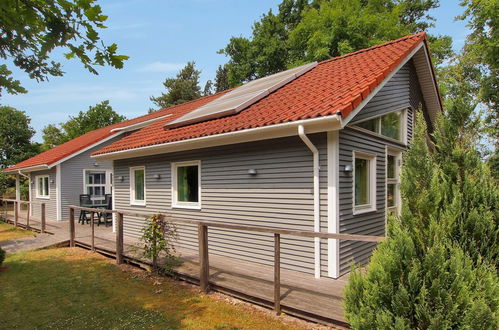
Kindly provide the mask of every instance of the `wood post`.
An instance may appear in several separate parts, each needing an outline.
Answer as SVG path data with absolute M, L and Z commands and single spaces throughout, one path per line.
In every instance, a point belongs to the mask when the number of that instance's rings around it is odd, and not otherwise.
M 116 263 L 119 264 L 123 263 L 123 244 L 124 246 L 123 237 L 123 220 L 124 216 L 123 213 L 117 213 L 116 220 Z
M 69 238 L 70 246 L 71 247 L 75 247 L 75 212 L 74 208 L 70 207 L 69 214 L 70 221 L 69 222 L 70 240 Z
M 198 226 L 198 234 L 199 256 L 200 267 L 199 272 L 200 290 L 207 293 L 209 290 L 209 269 L 208 246 L 208 227 L 201 223 Z
M 41 206 L 41 233 L 45 233 L 46 225 L 46 207 L 45 203 L 42 203 Z M 28 207 L 29 209 L 29 204 Z
M 280 315 L 281 311 L 280 300 L 280 234 L 276 233 L 274 235 L 274 308 L 277 315 Z
M 17 227 L 18 225 L 19 214 L 20 210 L 19 207 L 19 203 L 20 202 L 16 201 L 14 203 L 14 226 Z
M 94 219 L 95 213 L 93 212 L 89 215 L 91 215 L 91 251 L 95 252 L 95 223 Z
M 26 224 L 27 229 L 30 229 L 29 221 L 30 219 L 30 206 L 31 205 L 27 204 L 27 209 Z

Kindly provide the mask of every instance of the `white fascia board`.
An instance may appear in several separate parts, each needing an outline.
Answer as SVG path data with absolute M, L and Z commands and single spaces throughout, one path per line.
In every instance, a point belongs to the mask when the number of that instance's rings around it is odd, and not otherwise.
M 341 129 L 342 125 L 341 115 L 334 114 L 329 116 L 302 120 L 267 126 L 242 130 L 179 141 L 172 142 L 113 152 L 90 156 L 97 160 L 111 160 L 122 159 L 152 155 L 160 153 L 166 153 L 225 145 L 264 140 L 297 135 L 298 126 L 303 125 L 308 134 Z
M 341 128 L 344 128 L 372 99 L 386 84 L 410 59 L 424 46 L 424 42 L 422 40 L 419 45 L 412 50 L 406 57 L 386 78 L 376 87 L 374 89 L 351 113 L 343 120 Z
M 4 169 L 4 172 L 9 173 L 20 173 L 20 171 L 25 172 L 30 172 L 44 170 L 49 169 L 49 167 L 47 164 L 43 164 L 41 165 L 37 165 L 23 168 L 9 169 L 10 168 Z
M 173 115 L 171 114 L 172 113 L 168 114 L 151 119 L 141 122 L 127 126 L 115 128 L 110 131 L 112 132 L 126 132 L 142 128 L 147 126 L 152 123 L 165 118 L 166 118 Z
M 124 132 L 119 132 L 115 134 L 114 134 L 103 139 L 99 141 L 76 152 L 63 158 L 47 167 L 49 169 L 62 163 L 67 160 L 72 158 L 93 148 L 97 146 L 122 134 Z

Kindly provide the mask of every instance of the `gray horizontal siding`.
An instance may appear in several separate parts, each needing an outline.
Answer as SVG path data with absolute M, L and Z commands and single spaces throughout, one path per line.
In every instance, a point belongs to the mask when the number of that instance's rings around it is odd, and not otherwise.
M 45 203 L 46 205 L 46 219 L 56 220 L 57 218 L 56 206 L 57 202 L 56 187 L 56 170 L 54 167 L 53 169 L 42 171 L 31 172 L 31 192 L 32 200 Z M 49 175 L 49 199 L 36 198 L 36 176 L 40 175 Z M 41 215 L 41 210 L 39 205 L 33 205 L 32 210 L 34 216 L 39 218 Z
M 79 195 L 84 193 L 83 178 L 83 172 L 85 169 L 96 170 L 113 170 L 112 161 L 97 161 L 98 166 L 94 166 L 95 160 L 91 158 L 91 154 L 97 150 L 119 139 L 118 138 L 114 138 L 84 152 L 67 160 L 61 164 L 61 194 L 62 220 L 69 220 L 69 211 L 68 206 L 72 204 L 79 205 Z
M 169 213 L 176 217 L 208 221 L 231 222 L 229 223 L 301 230 L 313 230 L 313 182 L 312 153 L 297 136 L 288 138 L 153 156 L 144 158 L 115 161 L 115 177 L 124 176 L 124 181 L 115 180 L 115 205 L 116 209 L 159 211 Z M 240 258 L 240 259 L 272 265 L 273 261 L 273 236 L 269 235 L 218 229 L 209 229 L 210 253 Z M 202 196 L 202 210 L 171 209 L 171 161 L 201 160 Z M 282 261 L 283 267 L 310 273 L 314 272 L 314 246 L 313 239 L 282 236 Z M 130 206 L 129 197 L 129 167 L 142 165 L 146 166 L 146 207 Z M 323 230 L 327 230 L 327 187 L 326 134 L 315 134 L 311 138 L 320 150 L 321 181 L 321 225 Z M 179 239 L 177 243 L 181 247 L 197 249 L 197 228 L 189 225 L 178 225 Z M 139 236 L 145 219 L 125 217 L 124 228 L 125 234 L 129 236 Z M 322 241 L 321 269 L 324 276 L 327 271 L 327 243 Z M 250 168 L 256 169 L 258 173 L 254 178 L 247 173 Z M 161 174 L 161 179 L 154 179 L 154 174 Z

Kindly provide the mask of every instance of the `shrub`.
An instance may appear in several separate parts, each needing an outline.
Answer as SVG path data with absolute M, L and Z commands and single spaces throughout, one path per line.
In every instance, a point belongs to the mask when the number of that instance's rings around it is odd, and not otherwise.
M 143 228 L 141 240 L 144 242 L 143 251 L 144 256 L 152 261 L 153 271 L 158 272 L 161 267 L 166 274 L 171 274 L 174 266 L 178 263 L 178 257 L 175 255 L 176 251 L 173 243 L 177 238 L 177 233 L 175 225 L 171 222 L 166 220 L 164 216 L 158 213 L 147 218 L 147 225 Z
M 0 247 L 0 267 L 5 259 L 6 252 Z

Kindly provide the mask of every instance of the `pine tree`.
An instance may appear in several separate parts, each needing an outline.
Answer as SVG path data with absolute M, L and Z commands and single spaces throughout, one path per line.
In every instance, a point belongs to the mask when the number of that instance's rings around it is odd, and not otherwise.
M 163 84 L 168 92 L 166 92 L 157 97 L 150 97 L 150 100 L 160 109 L 183 103 L 201 97 L 201 89 L 199 85 L 199 77 L 201 72 L 195 68 L 195 62 L 188 62 L 184 68 L 176 75 L 176 78 L 167 78 Z
M 215 85 L 215 93 L 217 93 L 228 89 L 229 87 L 228 73 L 228 69 L 227 65 L 222 66 L 220 64 L 216 72 L 215 82 L 214 87 Z
M 206 83 L 202 93 L 203 97 L 204 96 L 212 95 L 213 93 L 213 84 L 211 80 L 208 80 Z

